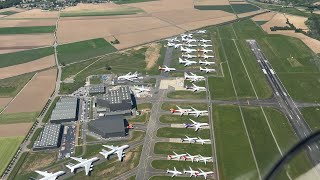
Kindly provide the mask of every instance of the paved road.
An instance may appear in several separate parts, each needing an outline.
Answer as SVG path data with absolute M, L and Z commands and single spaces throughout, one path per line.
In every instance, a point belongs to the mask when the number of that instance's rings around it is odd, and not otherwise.
M 283 109 L 294 129 L 297 135 L 301 139 L 303 139 L 310 135 L 311 131 L 310 127 L 308 126 L 298 108 L 283 85 L 279 78 L 272 68 L 271 65 L 262 52 L 258 44 L 255 40 L 250 40 L 246 42 L 248 42 L 252 50 L 255 55 L 260 66 L 264 72 L 275 94 L 275 97 L 277 101 Z M 309 145 L 308 148 L 308 153 L 310 158 L 314 164 L 318 164 L 320 161 L 320 153 L 318 145 Z

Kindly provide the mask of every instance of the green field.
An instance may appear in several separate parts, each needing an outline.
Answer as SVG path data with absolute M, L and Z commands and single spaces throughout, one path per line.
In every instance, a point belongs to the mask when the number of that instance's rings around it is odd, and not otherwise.
M 53 101 L 50 107 L 48 108 L 47 112 L 43 118 L 42 122 L 47 123 L 50 119 L 52 112 L 56 104 L 60 98 L 61 97 L 56 97 Z
M 231 4 L 231 6 L 234 12 L 237 14 L 245 13 L 254 11 L 258 11 L 259 9 L 259 8 L 250 4 Z
M 30 80 L 33 77 L 34 73 L 27 73 L 29 74 L 25 74 L 0 80 L 0 97 L 14 97 Z
M 262 50 L 270 62 L 283 83 L 291 96 L 296 100 L 300 101 L 315 102 L 320 102 L 320 92 L 319 70 L 313 61 L 314 54 L 301 40 L 291 37 L 280 35 L 267 35 L 257 24 L 250 20 L 245 20 L 228 25 L 210 28 L 211 36 L 218 42 L 216 48 L 218 53 L 217 56 L 223 63 L 224 78 L 209 78 L 209 83 L 212 99 L 230 99 L 234 98 L 234 94 L 228 68 L 229 64 L 236 90 L 238 94 L 239 98 L 255 98 L 249 81 L 240 57 L 241 56 L 246 67 L 255 89 L 259 98 L 267 98 L 271 97 L 272 91 L 254 56 L 245 40 L 250 39 L 256 39 L 261 47 Z M 224 64 L 228 58 L 228 64 Z
M 178 107 L 185 109 L 183 108 L 188 108 L 192 107 L 197 109 L 198 110 L 207 110 L 207 104 L 195 103 L 174 103 L 164 102 L 161 107 L 162 110 L 168 111 L 173 108 L 173 109 L 177 109 L 176 105 L 180 106 Z
M 131 123 L 145 123 L 149 120 L 150 116 L 150 113 L 143 113 L 145 114 L 138 115 L 134 118 L 128 118 L 128 122 Z
M 0 64 L 0 68 L 11 66 L 19 64 L 25 63 L 39 59 L 43 57 L 48 56 L 54 54 L 53 48 L 52 47 L 48 47 L 46 48 L 42 48 L 29 50 L 17 52 L 10 53 L 4 54 L 0 54 L 0 60 L 1 58 Z
M 181 124 L 184 123 L 190 123 L 189 118 L 190 120 L 190 116 L 185 116 L 169 115 L 161 115 L 159 121 L 163 123 Z M 198 118 L 195 120 L 198 122 L 208 122 L 208 117 L 206 116 L 202 116 Z M 191 118 L 192 120 L 192 117 Z
M 183 169 L 187 169 L 189 166 L 193 168 L 194 169 L 200 168 L 204 171 L 213 171 L 212 166 L 213 168 L 213 163 L 211 162 L 207 162 L 207 164 L 201 163 L 193 163 L 190 161 L 184 161 L 166 160 L 153 160 L 151 164 L 153 168 L 158 169 L 164 169 L 162 170 L 173 169 L 175 166 L 178 171 L 183 171 Z
M 232 179 L 246 175 L 246 179 L 258 179 L 258 176 L 253 157 L 250 149 L 250 145 L 246 133 L 240 114 L 239 108 L 237 106 L 233 106 L 214 106 L 213 109 L 214 128 L 217 156 L 218 165 L 219 169 L 219 175 L 221 180 Z
M 302 116 L 303 114 L 305 121 L 308 123 L 309 127 L 313 130 L 311 131 L 316 131 L 320 129 L 320 118 L 319 120 L 320 114 L 320 108 L 318 107 L 306 107 L 308 108 L 304 108 L 301 110 Z
M 164 57 L 165 52 L 165 48 L 161 48 L 160 56 L 156 64 L 150 69 L 146 69 L 145 53 L 148 48 L 144 48 L 136 50 L 133 49 L 128 51 L 125 53 L 114 53 L 106 56 L 100 59 L 94 58 L 91 60 L 81 62 L 66 66 L 62 70 L 62 79 L 72 76 L 77 75 L 74 79 L 74 83 L 61 83 L 60 93 L 64 94 L 71 93 L 81 87 L 85 84 L 86 77 L 90 75 L 103 74 L 110 74 L 112 73 L 120 75 L 125 74 L 129 72 L 133 72 L 137 71 L 142 74 L 155 75 L 159 74 L 158 65 L 162 64 Z M 128 64 L 133 64 L 134 62 L 135 66 L 128 67 Z M 77 73 L 81 71 L 78 75 Z
M 30 144 L 27 145 L 27 148 L 30 149 L 33 147 L 34 142 L 38 137 L 43 129 L 44 128 L 39 128 L 35 130 L 33 135 L 30 139 Z
M 208 129 L 201 129 L 197 131 L 194 130 L 194 128 L 177 128 L 165 127 L 163 128 L 159 128 L 157 132 L 157 137 L 174 138 L 182 138 L 186 136 L 184 135 L 188 135 L 190 137 L 199 137 L 203 139 L 209 139 L 210 137 L 210 130 Z
M 168 93 L 167 96 L 168 98 L 179 99 L 205 99 L 206 97 L 206 92 L 194 92 L 185 90 L 181 90 L 179 91 L 173 91 Z
M 32 27 L 6 27 L 0 28 L 0 34 L 27 34 L 44 33 L 53 33 L 55 30 L 55 26 L 34 26 Z
M 12 15 L 17 13 L 19 12 L 11 11 L 3 11 L 5 12 L 0 12 L 0 15 Z
M 206 157 L 212 156 L 212 152 L 211 145 L 209 144 L 203 144 L 205 145 L 197 144 L 179 143 L 157 142 L 159 143 L 155 143 L 154 149 L 154 153 L 157 154 L 163 154 L 168 155 L 173 153 L 173 151 L 179 154 L 188 152 L 189 154 L 193 155 L 197 155 L 199 154 L 203 156 L 208 156 Z
M 216 6 L 212 5 L 195 5 L 194 8 L 200 10 L 219 10 L 231 13 L 234 13 L 234 11 L 233 11 L 231 6 L 229 5 L 214 5 Z
M 152 103 L 142 103 L 137 105 L 137 110 L 143 110 L 147 109 L 151 110 L 152 106 Z
M 15 166 L 14 171 L 17 174 L 12 175 L 9 179 L 19 180 L 23 180 L 28 179 L 31 177 L 36 177 L 39 175 L 33 171 L 36 170 L 40 170 L 49 166 L 53 164 L 57 159 L 57 152 L 48 152 L 42 151 L 44 152 L 28 152 L 24 155 L 22 157 L 20 161 L 20 158 L 17 164 L 17 169 Z
M 57 49 L 58 53 L 58 57 L 59 61 L 62 65 L 87 59 L 117 51 L 111 44 L 104 39 L 102 38 L 98 38 L 100 39 L 95 39 L 83 41 L 67 44 L 59 45 Z
M 1 161 L 0 168 L 0 174 L 1 176 L 7 166 L 10 162 L 12 158 L 15 154 L 18 149 L 21 142 L 23 141 L 24 137 L 0 137 L 0 145 L 1 143 L 0 150 L 0 157 Z
M 110 11 L 96 11 L 92 10 L 86 11 L 81 11 L 67 12 L 63 12 L 61 13 L 61 17 L 70 17 L 87 16 L 108 16 L 125 15 L 130 15 L 144 12 L 140 9 L 131 7 L 128 7 L 128 8 L 112 10 Z
M 19 113 L 1 114 L 0 117 L 0 124 L 6 124 L 21 123 L 34 122 L 39 114 L 38 112 L 19 112 Z
M 71 180 L 75 180 L 82 179 L 80 180 L 101 179 L 111 179 L 131 170 L 132 169 L 138 166 L 142 149 L 142 145 L 140 145 L 133 149 L 129 150 L 124 158 L 123 162 L 119 162 L 117 158 L 114 158 L 97 165 L 94 166 L 90 176 L 86 176 L 84 172 L 84 171 L 79 172 L 69 178 L 66 179 Z M 130 158 L 127 157 L 130 155 Z

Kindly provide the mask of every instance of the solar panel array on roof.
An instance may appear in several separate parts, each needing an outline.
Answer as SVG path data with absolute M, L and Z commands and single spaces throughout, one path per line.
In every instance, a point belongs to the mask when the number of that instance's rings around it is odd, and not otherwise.
M 132 105 L 131 92 L 129 87 L 127 86 L 123 86 L 125 87 L 120 87 L 116 90 L 109 90 L 106 95 L 105 95 L 101 97 L 97 98 L 97 105 L 101 107 L 106 107 L 107 109 L 106 111 L 108 112 L 121 111 L 131 110 L 132 109 Z
M 34 142 L 33 149 L 37 150 L 44 149 L 56 148 L 59 147 L 61 136 L 61 129 L 62 125 L 58 124 L 49 124 L 44 126 L 43 130 L 40 134 L 36 141 Z
M 124 100 L 131 100 L 131 95 L 130 88 L 127 86 L 123 87 L 118 88 L 120 89 L 114 90 L 109 90 L 107 94 L 104 96 L 104 100 L 108 100 L 110 103 L 111 104 L 115 104 L 120 103 Z
M 103 84 L 100 84 L 96 85 L 91 85 L 89 89 L 89 93 L 91 94 L 95 94 L 104 93 L 106 92 L 105 86 Z
M 78 99 L 73 97 L 61 97 L 59 101 L 57 102 L 55 107 L 53 111 L 52 112 L 50 120 L 53 123 L 57 123 L 74 121 L 77 119 L 78 105 Z

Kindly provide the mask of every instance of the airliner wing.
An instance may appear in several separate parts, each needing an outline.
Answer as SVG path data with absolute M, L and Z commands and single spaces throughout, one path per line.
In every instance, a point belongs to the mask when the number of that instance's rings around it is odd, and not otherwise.
M 81 163 L 81 162 L 86 161 L 84 159 L 75 157 L 69 157 L 72 159 L 77 161 Z
M 119 147 L 107 145 L 102 145 L 105 147 L 113 150 L 118 148 Z
M 119 150 L 116 152 L 119 160 L 120 162 L 122 160 L 123 150 L 122 148 L 121 150 Z
M 45 171 L 40 171 L 36 170 L 35 172 L 45 177 L 47 177 L 51 175 L 52 175 L 52 173 L 44 172 Z
M 84 166 L 86 174 L 87 176 L 89 174 L 90 170 L 90 169 L 92 162 L 90 164 L 89 162 L 84 165 Z

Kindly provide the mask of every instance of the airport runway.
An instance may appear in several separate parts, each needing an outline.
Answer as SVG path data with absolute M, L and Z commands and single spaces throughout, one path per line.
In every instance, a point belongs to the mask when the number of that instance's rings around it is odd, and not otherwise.
M 250 46 L 252 51 L 256 57 L 259 64 L 267 78 L 274 92 L 276 100 L 277 100 L 284 112 L 299 138 L 302 139 L 306 138 L 307 136 L 311 134 L 311 130 L 309 126 L 305 121 L 302 115 L 297 106 L 290 96 L 277 75 L 273 69 L 271 65 L 264 55 L 259 46 L 256 40 L 246 40 Z M 319 147 L 316 143 L 315 145 L 311 145 L 307 147 L 308 154 L 311 160 L 316 166 L 320 161 L 320 154 Z

